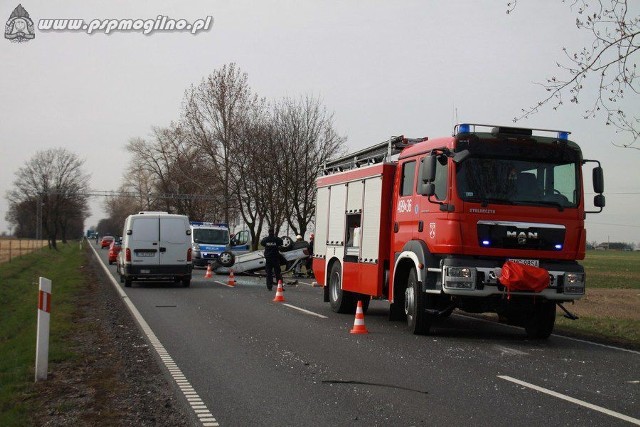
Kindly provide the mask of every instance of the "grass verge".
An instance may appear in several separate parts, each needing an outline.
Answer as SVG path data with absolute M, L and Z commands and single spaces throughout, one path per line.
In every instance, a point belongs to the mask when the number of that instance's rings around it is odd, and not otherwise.
M 640 349 L 640 321 L 627 319 L 604 318 L 590 317 L 580 317 L 578 321 L 573 321 L 560 316 L 556 318 L 556 325 L 555 332 L 583 338 L 596 340 L 631 348 Z
M 74 302 L 82 286 L 83 280 L 80 268 L 85 258 L 77 242 L 58 246 L 58 250 L 44 250 L 18 258 L 9 263 L 0 264 L 0 346 L 0 424 L 4 426 L 31 425 L 30 415 L 34 410 L 35 400 L 30 398 L 35 394 L 34 377 L 37 315 L 38 281 L 41 276 L 52 280 L 52 307 L 51 311 L 49 364 L 73 359 L 77 355 L 70 351 L 67 341 L 73 320 L 76 307 Z

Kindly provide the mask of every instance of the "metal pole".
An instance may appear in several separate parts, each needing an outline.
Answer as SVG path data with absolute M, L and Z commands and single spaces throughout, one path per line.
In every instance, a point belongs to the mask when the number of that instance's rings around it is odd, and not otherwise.
M 49 342 L 50 319 L 51 301 L 51 294 L 52 284 L 50 280 L 40 276 L 39 281 L 38 314 L 37 325 L 36 361 L 35 364 L 35 381 L 43 380 L 47 380 L 48 364 Z

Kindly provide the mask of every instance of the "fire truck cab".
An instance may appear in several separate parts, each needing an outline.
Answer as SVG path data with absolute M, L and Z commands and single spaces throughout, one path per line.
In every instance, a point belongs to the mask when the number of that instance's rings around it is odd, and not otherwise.
M 501 321 L 524 327 L 529 338 L 547 338 L 553 330 L 557 305 L 579 299 L 585 292 L 585 269 L 578 263 L 585 255 L 586 232 L 584 228 L 585 204 L 582 168 L 588 161 L 598 164 L 593 170 L 594 212 L 600 212 L 605 205 L 603 175 L 599 162 L 583 159 L 580 147 L 569 139 L 569 132 L 472 124 L 455 125 L 453 136 L 434 139 L 397 137 L 325 164 L 317 180 L 316 227 L 313 269 L 319 283 L 324 285 L 324 298 L 336 312 L 353 312 L 359 299 L 366 308 L 371 298 L 387 299 L 390 304 L 390 319 L 406 321 L 408 329 L 415 334 L 428 333 L 434 318 L 449 316 L 455 308 L 473 313 L 496 312 Z M 526 276 L 517 287 L 512 287 L 503 272 L 507 262 L 526 265 L 544 278 L 543 289 L 528 286 Z

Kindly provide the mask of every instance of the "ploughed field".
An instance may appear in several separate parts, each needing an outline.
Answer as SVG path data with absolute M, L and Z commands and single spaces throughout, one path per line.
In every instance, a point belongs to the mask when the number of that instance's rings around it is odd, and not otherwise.
M 0 263 L 8 262 L 20 256 L 39 250 L 47 245 L 47 240 L 24 239 L 6 238 L 0 238 Z

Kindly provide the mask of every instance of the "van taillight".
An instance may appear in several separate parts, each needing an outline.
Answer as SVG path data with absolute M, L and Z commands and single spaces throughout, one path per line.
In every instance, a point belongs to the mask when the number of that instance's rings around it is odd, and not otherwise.
M 188 248 L 187 255 L 187 262 L 191 262 L 192 260 L 192 248 Z
M 128 247 L 125 251 L 125 258 L 126 262 L 131 262 L 131 251 Z

